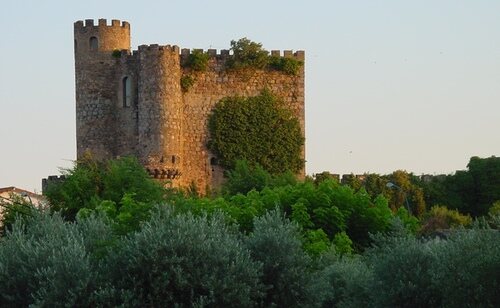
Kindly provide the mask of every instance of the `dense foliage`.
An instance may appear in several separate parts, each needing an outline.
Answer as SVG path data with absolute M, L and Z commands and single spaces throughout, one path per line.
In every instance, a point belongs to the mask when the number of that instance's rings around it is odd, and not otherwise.
M 500 303 L 498 292 L 500 285 L 500 232 L 477 222 L 471 230 L 461 230 L 451 233 L 444 239 L 419 239 L 401 229 L 375 236 L 375 245 L 360 256 L 341 256 L 333 249 L 322 254 L 314 261 L 304 253 L 298 225 L 283 218 L 282 214 L 274 210 L 253 221 L 254 230 L 248 234 L 240 233 L 220 214 L 199 216 L 175 211 L 173 207 L 165 205 L 152 210 L 154 214 L 136 231 L 127 236 L 116 236 L 107 217 L 96 215 L 66 223 L 58 214 L 39 213 L 16 221 L 13 227 L 0 241 L 0 306 L 117 306 L 138 307 L 147 306 L 268 307 L 363 307 L 498 307 Z
M 472 215 L 474 217 L 486 215 L 489 209 L 495 202 L 500 200 L 500 157 L 493 156 L 488 158 L 472 157 L 467 166 L 469 170 L 459 171 L 452 175 L 433 177 L 429 183 L 422 184 L 426 193 L 426 199 L 427 203 L 444 205 L 450 208 L 458 210 L 463 213 Z
M 153 181 L 134 157 L 125 157 L 115 160 L 109 160 L 105 162 L 98 162 L 88 157 L 78 161 L 74 168 L 65 171 L 66 181 L 50 185 L 45 193 L 53 211 L 60 211 L 65 219 L 74 220 L 77 215 L 88 216 L 94 212 L 101 212 L 115 221 L 115 227 L 118 232 L 126 233 L 139 227 L 139 223 L 148 217 L 150 208 L 154 205 L 162 202 L 165 191 L 159 182 Z
M 190 75 L 183 75 L 180 80 L 181 90 L 184 92 L 188 92 L 189 90 L 194 84 L 195 78 Z
M 202 50 L 195 49 L 191 51 L 191 52 L 184 63 L 183 62 L 183 67 L 186 67 L 191 69 L 194 71 L 205 71 L 207 70 L 210 57 L 208 53 L 202 51 Z
M 87 158 L 67 172 L 67 181 L 50 188 L 50 209 L 33 209 L 8 216 L 9 227 L 0 239 L 0 306 L 85 306 L 252 307 L 500 307 L 500 202 L 495 202 L 489 209 L 489 215 L 473 221 L 471 217 L 442 206 L 435 206 L 417 218 L 401 206 L 392 208 L 383 193 L 373 197 L 368 191 L 377 185 L 353 187 L 340 183 L 326 175 L 299 183 L 291 174 L 271 175 L 261 167 L 239 160 L 229 175 L 222 193 L 218 196 L 202 197 L 173 190 L 165 190 L 145 176 L 144 170 L 134 159 L 124 158 L 99 164 Z M 397 183 L 404 187 L 403 175 Z
M 241 97 L 229 97 L 222 100 L 215 106 L 209 119 L 209 125 L 210 138 L 208 146 L 216 155 L 223 166 L 229 169 L 234 168 L 237 160 L 245 159 L 252 165 L 258 164 L 273 175 L 289 171 L 296 172 L 303 168 L 304 161 L 301 156 L 304 141 L 299 122 L 277 97 L 273 95 L 268 91 L 263 91 L 259 96 L 245 98 Z
M 290 75 L 296 75 L 301 67 L 303 66 L 303 62 L 291 57 L 269 56 L 269 52 L 262 47 L 262 44 L 254 42 L 246 38 L 242 38 L 237 41 L 233 40 L 231 42 L 231 48 L 233 55 L 228 59 L 227 64 L 228 68 L 233 69 L 268 69 L 280 71 Z

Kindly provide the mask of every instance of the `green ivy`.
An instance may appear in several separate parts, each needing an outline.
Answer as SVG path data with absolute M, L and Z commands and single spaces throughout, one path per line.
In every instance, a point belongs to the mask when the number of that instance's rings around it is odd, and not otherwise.
M 291 75 L 297 75 L 299 71 L 299 70 L 303 64 L 303 62 L 294 58 L 284 57 L 275 56 L 271 56 L 269 59 L 269 63 L 268 67 L 271 69 L 284 72 L 285 73 Z
M 189 55 L 186 61 L 183 65 L 184 67 L 189 68 L 190 68 L 195 71 L 206 71 L 208 67 L 208 63 L 210 58 L 209 54 L 204 52 L 201 50 L 194 49 Z
M 180 82 L 181 88 L 183 92 L 188 92 L 188 91 L 193 85 L 195 80 L 194 79 L 191 75 L 183 75 L 180 80 Z
M 114 51 L 113 49 L 112 56 L 114 58 L 121 58 L 121 50 L 115 49 Z
M 219 158 L 222 166 L 229 169 L 233 169 L 237 160 L 242 159 L 246 160 L 252 165 L 258 164 L 272 174 L 278 174 L 287 171 L 297 172 L 303 168 L 302 149 L 304 140 L 298 119 L 292 115 L 291 111 L 284 107 L 282 102 L 268 91 L 264 90 L 259 96 L 245 98 L 241 97 L 228 97 L 221 100 L 215 107 L 209 119 L 209 125 L 210 139 L 208 145 L 209 149 Z

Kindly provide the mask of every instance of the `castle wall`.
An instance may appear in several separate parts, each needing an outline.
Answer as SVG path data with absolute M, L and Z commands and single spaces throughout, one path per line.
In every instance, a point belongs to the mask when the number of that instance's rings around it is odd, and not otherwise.
M 223 180 L 223 171 L 219 166 L 210 164 L 213 156 L 208 150 L 206 146 L 209 137 L 208 126 L 208 118 L 215 104 L 223 98 L 229 96 L 254 96 L 259 94 L 263 89 L 267 88 L 274 94 L 280 97 L 300 121 L 300 125 L 303 133 L 305 132 L 304 113 L 304 69 L 303 65 L 297 75 L 288 75 L 282 72 L 263 70 L 231 71 L 225 68 L 228 51 L 222 51 L 220 55 L 215 55 L 215 50 L 210 50 L 211 57 L 209 69 L 205 72 L 194 72 L 186 68 L 183 73 L 193 76 L 195 81 L 192 87 L 183 95 L 184 111 L 184 126 L 183 130 L 184 148 L 184 159 L 182 182 L 181 186 L 188 186 L 193 181 L 202 192 L 206 187 L 218 187 Z M 287 50 L 282 56 L 294 57 L 302 61 L 304 60 L 304 52 L 298 52 L 294 54 Z M 183 57 L 187 57 L 189 51 L 183 50 Z M 304 176 L 305 171 L 301 170 L 300 176 Z M 272 55 L 280 55 L 275 50 Z
M 118 156 L 135 155 L 154 178 L 170 180 L 173 186 L 187 187 L 194 183 L 202 193 L 206 188 L 217 187 L 223 182 L 223 169 L 215 163 L 216 157 L 206 148 L 209 135 L 207 125 L 209 116 L 216 103 L 226 96 L 256 96 L 265 88 L 282 99 L 299 120 L 304 134 L 304 67 L 295 75 L 288 75 L 282 72 L 266 70 L 230 71 L 224 66 L 230 54 L 227 50 L 217 54 L 215 50 L 207 50 L 210 56 L 209 67 L 206 72 L 195 72 L 181 66 L 181 62 L 187 59 L 190 50 L 180 51 L 177 46 L 141 45 L 137 51 L 130 53 L 130 24 L 114 20 L 108 26 L 105 19 L 100 19 L 97 26 L 92 20 L 80 21 L 74 23 L 75 48 L 77 151 L 78 159 L 88 150 L 98 159 L 110 159 Z M 181 91 L 180 82 L 182 75 L 191 75 L 195 80 L 193 86 L 186 92 Z M 273 51 L 271 55 L 291 57 L 304 61 L 304 52 L 285 51 L 282 56 L 279 51 Z M 304 169 L 298 174 L 304 177 Z
M 136 155 L 138 150 L 139 122 L 138 85 L 139 76 L 138 73 L 138 58 L 137 53 L 131 55 L 127 50 L 122 50 L 117 66 L 116 73 L 113 83 L 116 89 L 117 100 L 114 103 L 114 129 L 113 133 L 114 137 L 114 154 L 117 156 L 127 156 Z M 130 88 L 127 90 L 125 84 L 125 78 L 129 79 L 127 85 Z M 125 91 L 130 95 L 129 100 L 127 100 Z

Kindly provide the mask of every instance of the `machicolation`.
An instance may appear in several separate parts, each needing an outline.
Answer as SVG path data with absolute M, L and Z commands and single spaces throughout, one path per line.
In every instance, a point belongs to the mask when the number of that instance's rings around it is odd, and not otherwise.
M 208 129 L 207 120 L 214 105 L 223 98 L 229 96 L 255 96 L 266 88 L 281 98 L 299 119 L 302 130 L 304 134 L 304 69 L 303 64 L 297 74 L 292 75 L 274 70 L 259 69 L 244 73 L 225 69 L 225 63 L 231 57 L 230 50 L 207 49 L 209 59 L 206 71 L 195 71 L 183 65 L 191 53 L 191 49 L 181 49 L 177 46 L 152 44 L 139 46 L 137 50 L 131 51 L 130 40 L 130 23 L 113 19 L 110 26 L 104 18 L 99 19 L 96 26 L 93 20 L 78 21 L 74 23 L 75 72 L 76 86 L 76 114 L 77 158 L 81 158 L 84 153 L 89 152 L 97 159 L 107 159 L 129 155 L 136 156 L 154 178 L 171 180 L 174 186 L 186 187 L 194 183 L 200 190 L 221 184 L 224 170 L 214 162 L 218 161 L 207 148 Z M 304 61 L 304 51 L 288 51 L 271 51 L 271 56 L 290 57 Z M 181 79 L 187 75 L 192 76 L 188 90 L 181 88 Z

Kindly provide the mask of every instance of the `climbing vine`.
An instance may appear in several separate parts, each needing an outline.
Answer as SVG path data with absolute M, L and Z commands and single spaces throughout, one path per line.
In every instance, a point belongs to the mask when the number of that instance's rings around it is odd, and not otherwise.
M 282 102 L 278 98 L 265 89 L 260 95 L 246 98 L 240 97 L 226 97 L 216 104 L 209 119 L 209 125 L 210 138 L 208 144 L 209 149 L 218 157 L 221 165 L 226 168 L 232 169 L 236 161 L 243 159 L 254 165 L 258 164 L 273 175 L 287 171 L 297 172 L 303 167 L 302 150 L 304 140 L 298 119 L 292 115 L 291 111 L 283 106 Z

